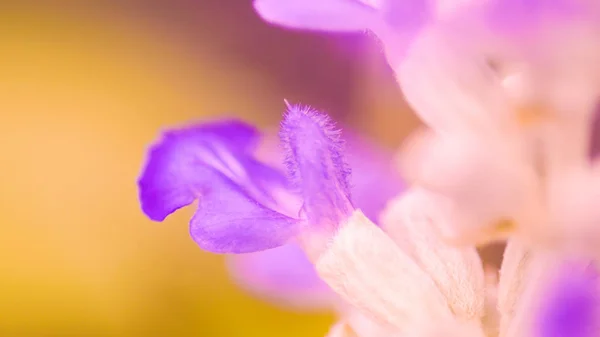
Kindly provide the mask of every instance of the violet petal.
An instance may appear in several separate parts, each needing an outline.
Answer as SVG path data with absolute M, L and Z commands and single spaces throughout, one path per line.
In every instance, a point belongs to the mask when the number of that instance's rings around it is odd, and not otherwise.
M 308 107 L 296 106 L 289 106 L 288 110 L 281 125 L 280 136 L 286 157 L 285 161 L 291 181 L 298 189 L 304 202 L 303 209 L 310 223 L 315 224 L 329 223 L 336 224 L 349 215 L 353 209 L 350 199 L 350 170 L 344 159 L 344 143 L 341 138 L 341 134 L 329 117 Z
M 575 337 L 591 337 L 596 335 L 598 327 L 596 320 L 600 303 L 598 291 L 598 276 L 597 272 L 584 272 L 580 269 L 570 268 L 566 268 L 550 294 L 549 294 L 545 304 L 542 308 L 537 326 L 537 333 L 538 337 L 560 337 L 564 336 Z
M 352 201 L 356 208 L 359 208 L 373 223 L 378 223 L 379 215 L 386 205 L 388 201 L 402 192 L 404 188 L 404 184 L 397 170 L 394 166 L 392 153 L 363 138 L 346 135 L 346 156 L 349 164 L 352 169 L 351 184 Z
M 278 212 L 278 204 L 270 191 L 285 187 L 285 176 L 278 171 L 253 159 L 253 153 L 259 138 L 258 132 L 247 124 L 237 121 L 223 121 L 199 125 L 166 132 L 161 140 L 150 149 L 147 162 L 138 182 L 140 199 L 143 210 L 151 220 L 161 221 L 176 210 L 199 199 L 198 210 L 190 222 L 192 238 L 204 249 L 219 253 L 237 253 L 268 249 L 284 244 L 295 234 L 298 221 Z
M 195 242 L 203 249 L 215 253 L 232 253 L 236 254 L 260 251 L 277 247 L 285 244 L 298 233 L 298 220 L 289 217 L 266 207 L 258 202 L 247 194 L 236 185 L 227 179 L 218 183 L 219 177 L 214 177 L 212 183 L 218 187 L 206 194 L 201 200 L 197 211 L 190 222 L 190 233 Z
M 229 270 L 236 282 L 245 289 L 256 296 L 279 306 L 288 307 L 298 310 L 331 310 L 335 295 L 318 276 L 313 265 L 306 257 L 299 247 L 293 244 L 289 244 L 282 247 L 256 253 L 236 255 L 229 257 Z M 393 165 L 393 153 L 362 137 L 345 132 L 347 161 L 352 168 L 351 191 L 355 206 L 361 209 L 365 215 L 375 222 L 388 201 L 402 191 L 403 183 Z M 274 139 L 261 145 L 265 148 L 263 152 L 265 162 L 280 162 L 279 140 Z
M 551 1 L 545 0 L 495 0 L 489 2 L 486 6 L 486 14 L 490 24 L 494 28 L 507 33 L 523 34 L 523 30 L 529 30 L 549 19 L 551 20 L 564 19 L 570 19 L 583 14 L 585 15 L 585 7 L 582 2 L 567 0 L 555 0 Z
M 373 8 L 364 4 L 357 0 L 254 0 L 254 7 L 257 13 L 267 22 L 289 28 L 309 30 L 341 32 L 360 31 L 367 29 L 373 19 L 375 12 Z
M 194 126 L 165 132 L 161 140 L 149 149 L 145 166 L 138 182 L 140 199 L 142 208 L 148 217 L 155 221 L 161 221 L 174 211 L 190 204 L 197 198 L 197 186 L 202 184 L 207 180 L 195 171 L 198 166 L 207 167 L 207 161 L 217 162 L 219 161 L 212 149 L 211 143 L 218 144 L 223 148 L 236 148 L 240 151 L 245 152 L 253 151 L 259 140 L 259 135 L 256 129 L 242 122 L 228 120 Z
M 242 287 L 257 296 L 272 303 L 285 307 L 290 307 L 296 309 L 303 309 L 318 310 L 331 309 L 334 295 L 327 285 L 319 278 L 312 263 L 308 259 L 300 247 L 294 244 L 290 244 L 262 252 L 230 256 L 228 262 L 229 270 L 236 282 Z
M 422 27 L 432 16 L 431 2 L 426 0 L 383 0 L 381 10 L 385 20 L 392 28 L 399 30 L 414 31 L 414 30 Z

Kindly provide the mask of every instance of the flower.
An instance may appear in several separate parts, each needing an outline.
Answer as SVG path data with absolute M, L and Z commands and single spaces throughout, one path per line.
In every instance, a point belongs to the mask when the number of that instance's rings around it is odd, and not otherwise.
M 322 280 L 317 275 L 313 265 L 307 258 L 301 247 L 293 242 L 284 246 L 256 253 L 233 255 L 228 257 L 229 270 L 238 284 L 259 297 L 283 307 L 289 307 L 296 310 L 320 310 L 345 312 L 347 309 Z M 344 136 L 347 159 L 353 173 L 350 179 L 350 187 L 354 204 L 363 211 L 368 218 L 377 223 L 381 212 L 390 199 L 402 192 L 403 185 L 391 162 L 391 154 L 359 136 L 345 132 Z M 260 158 L 278 168 L 277 161 L 281 160 L 279 165 L 283 166 L 282 154 L 278 142 L 268 140 L 264 147 L 270 149 Z
M 289 105 L 279 131 L 287 174 L 256 158 L 258 131 L 241 122 L 212 123 L 169 132 L 153 147 L 139 182 L 142 208 L 151 219 L 158 220 L 199 198 L 198 209 L 190 223 L 192 237 L 204 249 L 219 253 L 253 253 L 231 261 L 235 275 L 261 295 L 302 306 L 336 306 L 341 317 L 328 336 L 381 336 L 552 337 L 560 335 L 587 337 L 597 335 L 598 279 L 595 271 L 583 271 L 578 262 L 596 263 L 600 213 L 594 202 L 600 194 L 600 161 L 589 156 L 592 139 L 592 124 L 600 91 L 600 39 L 600 6 L 592 0 L 563 1 L 519 0 L 458 1 L 254 0 L 255 8 L 266 21 L 292 28 L 341 32 L 372 31 L 382 42 L 389 63 L 407 100 L 429 129 L 409 141 L 400 163 L 414 184 L 405 192 L 392 198 L 378 222 L 365 215 L 374 192 L 385 191 L 377 178 L 368 193 L 354 193 L 350 161 L 340 132 L 327 116 L 307 107 Z M 508 241 L 498 279 L 484 272 L 475 245 L 499 239 Z M 360 194 L 370 197 L 359 203 Z M 294 292 L 299 298 L 285 297 Z
M 557 270 L 567 255 L 533 247 L 517 239 L 509 240 L 497 284 L 487 284 L 476 249 L 472 246 L 459 248 L 446 244 L 436 228 L 446 226 L 444 208 L 435 204 L 436 198 L 424 189 L 413 189 L 391 202 L 382 220 L 383 231 L 356 212 L 332 238 L 329 247 L 314 261 L 320 276 L 343 298 L 357 308 L 364 317 L 370 317 L 375 323 L 373 330 L 385 329 L 387 336 L 532 336 L 546 337 L 571 334 L 556 333 L 583 331 L 575 336 L 594 336 L 595 321 L 590 318 L 593 314 L 592 305 L 596 298 L 599 284 L 597 278 L 583 282 L 575 281 L 556 289 L 548 286 L 561 272 L 568 278 L 574 276 L 564 269 Z M 579 321 L 584 327 L 577 327 L 565 320 L 580 313 Z M 361 324 L 351 320 L 339 324 Z M 561 321 L 563 315 L 571 315 Z
M 556 267 L 570 255 L 559 251 L 550 251 L 517 238 L 509 239 L 497 284 L 488 282 L 475 246 L 454 247 L 444 240 L 442 232 L 453 225 L 446 200 L 424 188 L 415 186 L 390 201 L 380 219 L 381 227 L 365 216 L 351 200 L 350 175 L 341 136 L 327 116 L 308 108 L 290 106 L 282 124 L 280 134 L 286 154 L 285 162 L 292 178 L 293 190 L 275 169 L 252 158 L 255 130 L 240 122 L 221 122 L 168 132 L 151 150 L 149 159 L 140 179 L 140 193 L 144 211 L 158 219 L 191 200 L 179 198 L 190 191 L 211 192 L 191 195 L 201 198 L 197 211 L 191 222 L 192 235 L 202 248 L 209 247 L 224 253 L 223 246 L 235 253 L 250 251 L 247 247 L 273 254 L 278 248 L 280 255 L 253 255 L 250 267 L 264 267 L 276 259 L 297 264 L 299 251 L 289 243 L 297 243 L 314 265 L 318 275 L 347 305 L 338 306 L 342 318 L 330 331 L 329 336 L 432 336 L 451 335 L 472 337 L 495 336 L 517 336 L 552 337 L 549 320 L 561 331 L 577 333 L 568 320 L 561 324 L 562 307 L 567 305 L 585 318 L 593 303 L 598 277 L 585 282 L 566 283 L 545 295 L 549 280 L 557 276 Z M 300 282 L 275 282 L 274 287 L 302 295 L 323 291 L 327 304 L 335 306 L 338 299 L 303 269 L 295 269 Z M 233 218 L 226 213 L 230 209 L 210 200 L 223 189 L 229 195 L 232 184 L 257 206 L 237 209 Z M 294 226 L 295 235 L 271 251 L 273 242 L 253 233 L 277 233 L 283 226 Z M 249 274 L 260 287 L 274 280 L 272 276 L 282 264 L 271 264 L 271 270 Z M 215 211 L 223 213 L 219 231 L 212 230 Z M 283 212 L 285 206 L 298 205 L 288 214 L 298 214 L 291 224 Z M 275 216 L 265 217 L 255 207 L 262 206 L 281 217 L 278 224 Z M 577 336 L 591 337 L 592 326 Z M 253 176 L 247 172 L 270 172 L 268 176 Z M 245 140 L 241 145 L 231 146 L 237 140 Z M 185 201 L 174 204 L 169 197 Z M 225 239 L 233 240 L 235 244 L 223 243 Z M 261 224 L 247 227 L 246 222 Z M 307 293 L 306 284 L 314 285 Z M 288 276 L 291 270 L 280 269 Z M 282 185 L 284 193 L 276 193 Z M 206 223 L 200 215 L 208 215 Z M 254 163 L 248 167 L 237 164 Z M 583 319 L 581 324 L 592 324 Z
M 450 20 L 427 28 L 413 43 L 410 50 L 395 71 L 406 99 L 433 132 L 416 138 L 405 161 L 408 172 L 418 183 L 447 197 L 455 206 L 455 234 L 461 242 L 485 243 L 490 240 L 505 238 L 515 230 L 539 240 L 554 241 L 593 234 L 593 224 L 600 220 L 599 215 L 583 201 L 592 198 L 598 193 L 597 164 L 589 161 L 592 120 L 599 91 L 600 69 L 595 61 L 600 54 L 600 45 L 595 38 L 600 28 L 597 8 L 588 2 L 572 2 L 556 1 L 550 6 L 539 1 L 491 1 L 488 5 L 463 15 L 472 17 L 459 23 Z M 469 39 L 462 38 L 467 30 L 474 32 Z M 436 174 L 442 164 L 445 168 L 445 175 Z
M 229 261 L 230 271 L 237 282 L 259 296 L 283 305 L 306 309 L 332 309 L 337 306 L 332 292 L 317 276 L 314 268 L 294 241 L 291 233 L 297 230 L 302 219 L 299 214 L 302 201 L 278 166 L 272 164 L 280 158 L 279 153 L 269 152 L 260 156 L 260 150 L 279 144 L 268 143 L 259 144 L 259 132 L 244 122 L 225 120 L 195 125 L 167 131 L 159 142 L 151 147 L 139 184 L 142 208 L 151 219 L 161 221 L 170 213 L 199 199 L 198 210 L 190 223 L 191 235 L 201 248 L 218 253 L 255 253 L 230 256 Z M 401 192 L 402 184 L 391 164 L 390 155 L 358 136 L 348 137 L 349 160 L 357 170 L 353 180 L 347 182 L 348 189 L 355 193 L 356 204 L 375 222 L 388 199 Z M 287 128 L 293 128 L 291 119 L 301 120 L 304 115 L 309 115 L 332 127 L 332 123 L 326 117 L 306 108 L 290 106 Z M 287 139 L 287 147 L 295 147 L 303 141 Z M 284 235 L 276 235 L 277 242 L 267 236 L 272 232 L 280 231 Z M 341 139 L 337 138 L 333 148 L 342 146 Z M 304 167 L 295 173 L 305 172 Z M 339 166 L 346 170 L 344 163 Z M 245 208 L 236 209 L 240 204 Z
M 504 239 L 513 232 L 549 242 L 565 241 L 561 238 L 600 237 L 592 225 L 600 220 L 600 214 L 584 203 L 599 196 L 596 162 L 591 169 L 589 159 L 592 119 L 600 92 L 600 67 L 596 61 L 600 56 L 600 8 L 595 1 L 490 0 L 484 1 L 325 0 L 321 1 L 255 0 L 255 8 L 264 21 L 290 28 L 338 32 L 372 31 L 381 41 L 389 63 L 409 104 L 433 132 L 410 144 L 416 147 L 404 161 L 406 173 L 417 183 L 447 198 L 453 205 L 454 228 L 451 239 L 459 243 L 482 243 Z M 439 174 L 440 167 L 444 167 L 444 174 Z

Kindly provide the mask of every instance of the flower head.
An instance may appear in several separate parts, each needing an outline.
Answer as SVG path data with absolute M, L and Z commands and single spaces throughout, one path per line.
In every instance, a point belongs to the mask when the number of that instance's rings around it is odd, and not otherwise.
M 591 337 L 598 333 L 598 278 L 567 262 L 596 260 L 600 214 L 594 204 L 600 190 L 600 161 L 589 158 L 593 117 L 600 94 L 600 19 L 600 6 L 594 1 L 489 0 L 485 1 L 368 0 L 254 0 L 255 8 L 266 21 L 291 28 L 344 32 L 371 30 L 382 42 L 389 63 L 409 104 L 429 128 L 409 142 L 401 164 L 414 183 L 407 192 L 392 198 L 376 225 L 373 220 L 388 197 L 388 189 L 370 185 L 387 197 L 369 203 L 354 189 L 349 167 L 354 166 L 340 134 L 328 117 L 310 108 L 289 105 L 280 129 L 287 175 L 255 157 L 258 132 L 241 122 L 220 122 L 167 132 L 161 141 L 152 147 L 139 183 L 142 208 L 151 219 L 160 221 L 177 209 L 198 200 L 198 208 L 190 224 L 192 236 L 202 248 L 219 253 L 253 253 L 231 261 L 235 275 L 256 292 L 278 301 L 291 292 L 302 297 L 288 300 L 310 306 L 325 298 L 321 305 L 332 306 L 341 298 L 349 305 L 337 306 L 342 320 L 330 331 L 330 336 L 375 336 L 552 337 L 560 335 Z M 508 240 L 498 280 L 487 277 L 474 245 L 498 239 Z M 449 235 L 462 245 L 453 245 Z
M 190 222 L 191 234 L 201 248 L 220 253 L 238 253 L 257 252 L 230 257 L 231 272 L 239 283 L 263 298 L 298 308 L 334 308 L 336 300 L 329 288 L 318 277 L 313 267 L 300 247 L 292 242 L 296 234 L 309 229 L 300 224 L 308 223 L 310 227 L 335 226 L 346 219 L 354 208 L 349 199 L 350 192 L 354 192 L 358 201 L 357 205 L 375 222 L 388 199 L 400 193 L 402 185 L 391 163 L 391 156 L 358 136 L 348 137 L 348 160 L 358 170 L 352 178 L 344 155 L 345 145 L 338 130 L 327 116 L 309 108 L 289 105 L 280 132 L 284 156 L 290 179 L 285 176 L 277 165 L 272 166 L 261 161 L 274 162 L 273 158 L 257 158 L 259 135 L 257 130 L 244 123 L 236 121 L 212 122 L 166 132 L 162 139 L 150 149 L 148 161 L 139 180 L 141 207 L 151 219 L 161 221 L 170 213 L 198 199 L 198 210 Z M 243 202 L 231 204 L 237 195 L 244 196 Z M 279 158 L 278 153 L 270 153 L 266 156 Z M 265 239 L 270 233 L 273 237 Z

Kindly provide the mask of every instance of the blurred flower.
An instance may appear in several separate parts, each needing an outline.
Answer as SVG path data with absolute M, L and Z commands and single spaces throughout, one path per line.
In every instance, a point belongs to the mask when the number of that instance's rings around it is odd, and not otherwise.
M 596 61 L 600 56 L 600 6 L 590 0 L 549 2 L 540 0 L 445 1 L 361 0 L 296 1 L 254 0 L 255 7 L 260 16 L 268 22 L 291 28 L 334 32 L 370 30 L 382 41 L 389 63 L 408 102 L 433 132 L 416 138 L 404 162 L 406 173 L 417 183 L 447 198 L 453 203 L 455 227 L 450 234 L 461 243 L 484 243 L 491 240 L 503 239 L 516 230 L 531 237 L 544 235 L 555 241 L 562 236 L 570 238 L 600 237 L 592 225 L 600 220 L 600 214 L 584 202 L 600 196 L 600 178 L 596 164 L 590 169 L 588 154 L 590 149 L 592 116 L 600 91 L 600 67 Z M 445 167 L 444 174 L 439 174 L 440 167 Z
M 282 125 L 282 137 L 289 147 L 288 166 L 296 175 L 296 183 L 304 197 L 307 225 L 300 234 L 301 245 L 315 265 L 319 275 L 337 294 L 354 308 L 331 331 L 331 336 L 389 336 L 404 335 L 427 336 L 450 335 L 473 336 L 520 334 L 531 329 L 532 309 L 539 298 L 530 296 L 543 287 L 547 270 L 560 259 L 561 255 L 536 249 L 515 238 L 509 242 L 497 287 L 498 311 L 492 306 L 486 304 L 492 297 L 485 292 L 495 292 L 496 285 L 486 284 L 485 275 L 475 247 L 454 248 L 445 242 L 439 231 L 448 225 L 447 209 L 437 196 L 417 186 L 391 201 L 381 219 L 381 229 L 350 204 L 350 210 L 337 206 L 348 200 L 345 183 L 338 180 L 348 178 L 347 170 L 336 171 L 331 165 L 344 161 L 344 155 L 335 141 L 339 140 L 324 116 L 312 111 L 293 110 L 286 116 Z M 317 183 L 329 185 L 326 191 L 337 195 L 323 194 L 314 199 L 307 198 Z M 306 211 L 306 202 L 319 202 L 316 214 Z
M 542 337 L 558 337 L 562 336 L 581 337 L 596 336 L 600 330 L 600 326 L 597 320 L 600 316 L 600 297 L 598 282 L 599 275 L 597 270 L 591 270 L 580 264 L 572 265 L 563 266 L 553 284 L 539 314 L 535 335 Z
M 555 240 L 560 236 L 572 237 L 578 231 L 590 234 L 592 224 L 600 220 L 600 214 L 583 202 L 600 192 L 596 165 L 590 169 L 589 157 L 592 119 L 599 93 L 600 69 L 595 61 L 600 54 L 600 44 L 595 37 L 600 31 L 597 7 L 588 2 L 555 1 L 550 7 L 539 1 L 492 1 L 485 5 L 462 14 L 456 22 L 452 20 L 432 26 L 417 38 L 399 67 L 394 69 L 407 100 L 434 133 L 421 136 L 411 145 L 405 168 L 417 182 L 449 198 L 455 205 L 456 234 L 462 241 L 480 243 L 505 237 L 515 229 L 533 237 L 553 236 Z M 436 174 L 441 164 L 446 168 L 445 175 Z M 468 40 L 464 38 L 466 31 L 473 32 Z

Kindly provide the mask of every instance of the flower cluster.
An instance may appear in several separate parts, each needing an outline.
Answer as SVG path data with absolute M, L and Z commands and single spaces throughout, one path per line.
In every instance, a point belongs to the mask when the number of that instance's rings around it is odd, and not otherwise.
M 214 121 L 168 131 L 150 150 L 138 184 L 142 209 L 152 220 L 160 221 L 178 209 L 198 201 L 197 210 L 190 222 L 190 235 L 203 250 L 229 254 L 232 273 L 241 284 L 267 299 L 301 308 L 325 308 L 338 311 L 341 320 L 330 330 L 329 337 L 421 336 L 590 337 L 600 334 L 600 311 L 598 257 L 600 210 L 594 203 L 600 195 L 600 165 L 593 153 L 594 122 L 600 86 L 600 7 L 595 0 L 254 0 L 255 9 L 266 22 L 289 28 L 329 32 L 371 32 L 379 39 L 404 96 L 428 128 L 417 133 L 405 143 L 396 162 L 393 155 L 356 135 L 341 132 L 326 115 L 307 107 L 287 104 L 277 142 L 242 121 Z M 499 276 L 484 270 L 475 246 L 501 240 L 507 243 Z M 407 182 L 405 186 L 399 177 L 400 170 Z

